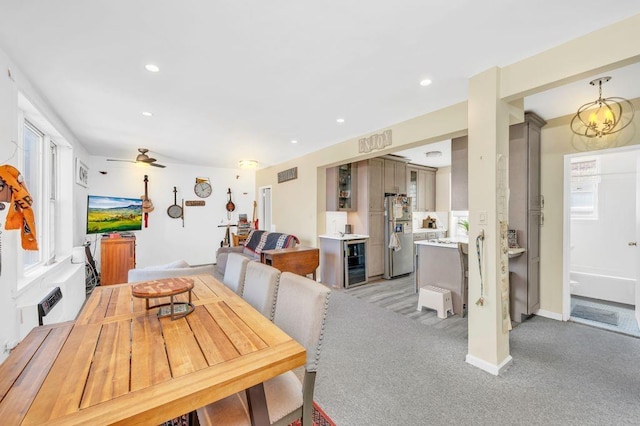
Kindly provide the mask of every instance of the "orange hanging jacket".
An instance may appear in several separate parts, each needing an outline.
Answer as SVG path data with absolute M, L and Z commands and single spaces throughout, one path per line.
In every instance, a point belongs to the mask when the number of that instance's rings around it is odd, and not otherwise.
M 11 192 L 11 201 L 9 211 L 7 215 L 5 229 L 10 230 L 17 229 L 21 229 L 21 237 L 23 250 L 38 250 L 36 235 L 35 221 L 35 217 L 31 206 L 33 201 L 24 183 L 24 180 L 20 173 L 15 167 L 8 165 L 2 165 L 0 168 L 0 178 L 4 184 L 8 186 Z

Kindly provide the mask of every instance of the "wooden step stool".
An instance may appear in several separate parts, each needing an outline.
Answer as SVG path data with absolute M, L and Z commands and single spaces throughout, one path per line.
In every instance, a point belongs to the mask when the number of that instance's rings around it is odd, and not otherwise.
M 420 289 L 417 310 L 421 311 L 423 306 L 437 311 L 437 316 L 442 319 L 446 319 L 449 310 L 453 316 L 454 313 L 452 304 L 451 291 L 449 290 L 434 286 L 429 285 L 421 288 Z

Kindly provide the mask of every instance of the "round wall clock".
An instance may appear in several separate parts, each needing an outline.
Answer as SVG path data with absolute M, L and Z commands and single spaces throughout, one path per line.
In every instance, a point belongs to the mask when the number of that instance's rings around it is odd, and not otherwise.
M 196 178 L 196 183 L 194 189 L 195 194 L 199 197 L 201 198 L 205 198 L 210 196 L 212 192 L 212 187 L 208 179 L 206 179 Z

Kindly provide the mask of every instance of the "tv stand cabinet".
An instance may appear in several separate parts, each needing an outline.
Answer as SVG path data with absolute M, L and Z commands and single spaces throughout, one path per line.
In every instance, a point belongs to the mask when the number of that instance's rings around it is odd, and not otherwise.
M 135 244 L 136 240 L 134 236 L 111 238 L 103 237 L 101 240 L 101 261 L 100 265 L 101 273 L 101 285 L 106 285 L 126 283 L 128 279 L 128 271 L 135 268 Z

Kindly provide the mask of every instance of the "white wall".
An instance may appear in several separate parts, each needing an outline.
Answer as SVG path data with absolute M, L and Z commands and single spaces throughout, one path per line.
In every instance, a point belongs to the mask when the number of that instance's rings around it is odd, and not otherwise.
M 71 183 L 73 179 L 74 167 L 66 167 L 60 171 L 61 182 L 66 182 L 66 186 L 61 189 L 60 195 L 65 205 L 58 219 L 64 234 L 58 237 L 56 249 L 58 263 L 29 277 L 25 277 L 20 262 L 22 249 L 19 240 L 19 231 L 5 231 L 4 226 L 8 208 L 0 212 L 0 224 L 2 232 L 2 269 L 0 275 L 0 353 L 0 363 L 8 356 L 8 349 L 24 336 L 29 330 L 25 328 L 17 307 L 31 303 L 56 283 L 64 287 L 62 300 L 56 308 L 62 310 L 61 320 L 73 319 L 80 308 L 84 298 L 84 284 L 80 275 L 73 273 L 79 268 L 69 262 L 73 245 L 81 243 L 84 235 L 78 233 L 75 220 L 83 209 L 80 205 L 83 198 L 81 187 Z M 18 142 L 19 110 L 17 105 L 20 92 L 55 129 L 58 134 L 70 145 L 60 153 L 70 165 L 77 156 L 87 163 L 88 159 L 86 151 L 37 91 L 33 88 L 28 79 L 2 50 L 0 50 L 0 164 L 9 164 L 21 170 L 21 155 L 14 142 Z M 26 283 L 22 289 L 17 290 L 17 282 Z
M 155 208 L 149 215 L 149 226 L 136 233 L 136 267 L 142 267 L 167 263 L 176 260 L 182 259 L 193 265 L 215 263 L 215 253 L 224 237 L 226 228 L 218 226 L 229 223 L 225 206 L 228 200 L 227 190 L 231 187 L 232 199 L 237 208 L 232 214 L 231 223 L 237 223 L 238 213 L 246 213 L 249 220 L 252 220 L 253 204 L 255 197 L 255 174 L 254 170 L 236 169 L 223 169 L 192 165 L 184 165 L 164 163 L 167 168 L 147 167 L 125 162 L 107 162 L 105 157 L 92 156 L 89 165 L 89 194 L 138 198 L 144 194 L 144 174 L 149 175 L 148 194 Z M 194 194 L 195 177 L 205 177 L 210 179 L 213 189 L 212 195 L 204 200 L 206 206 L 198 207 L 184 207 L 184 228 L 182 220 L 170 218 L 167 214 L 167 208 L 174 203 L 173 187 L 177 187 L 177 199 L 179 206 L 182 200 L 203 200 Z M 100 264 L 99 235 L 91 235 L 92 247 L 95 252 L 96 263 Z M 82 223 L 83 233 L 86 228 L 86 210 Z M 86 198 L 83 203 L 86 209 Z

